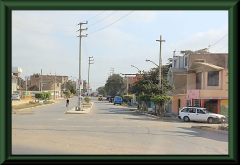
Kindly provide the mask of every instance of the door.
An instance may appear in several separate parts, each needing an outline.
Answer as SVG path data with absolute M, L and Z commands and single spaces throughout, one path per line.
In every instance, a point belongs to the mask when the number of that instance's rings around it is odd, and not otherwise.
M 198 121 L 205 121 L 206 123 L 208 116 L 205 112 L 200 109 L 197 109 L 196 118 Z
M 190 107 L 189 110 L 188 117 L 191 119 L 189 120 L 196 121 L 197 117 L 196 119 L 196 108 Z

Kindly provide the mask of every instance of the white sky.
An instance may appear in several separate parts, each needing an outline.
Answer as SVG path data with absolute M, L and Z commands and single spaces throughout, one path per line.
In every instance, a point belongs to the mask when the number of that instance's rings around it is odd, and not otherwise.
M 166 64 L 168 58 L 172 58 L 174 49 L 177 56 L 181 50 L 197 50 L 206 48 L 210 45 L 210 53 L 228 53 L 228 11 L 170 11 L 166 10 L 162 11 L 126 11 L 122 10 L 116 11 L 76 11 L 72 10 L 64 11 L 47 11 L 42 10 L 26 11 L 12 11 L 12 66 L 23 68 L 20 77 L 24 78 L 35 73 L 41 73 L 41 68 L 44 75 L 48 74 L 65 76 L 79 78 L 79 36 L 79 27 L 78 23 L 88 21 L 88 24 L 82 25 L 82 28 L 88 28 L 88 30 L 82 31 L 82 35 L 88 34 L 88 37 L 82 37 L 81 65 L 81 78 L 88 81 L 88 57 L 93 57 L 95 63 L 90 65 L 90 84 L 93 90 L 105 84 L 111 71 L 114 70 L 114 73 L 133 74 L 138 72 L 137 68 L 141 70 L 147 71 L 156 66 L 150 62 L 146 62 L 146 58 L 159 65 L 159 54 L 160 44 L 156 40 L 160 40 L 160 34 L 165 42 L 162 42 L 162 65 Z

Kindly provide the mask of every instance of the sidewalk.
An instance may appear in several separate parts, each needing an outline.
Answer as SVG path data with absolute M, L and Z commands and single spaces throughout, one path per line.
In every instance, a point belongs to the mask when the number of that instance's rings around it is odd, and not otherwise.
M 202 125 L 198 126 L 194 125 L 190 127 L 193 128 L 205 130 L 218 133 L 225 134 L 227 135 L 228 133 L 228 126 L 227 122 L 226 124 L 221 124 L 221 126 L 218 124 L 213 124 L 203 123 Z M 143 115 L 145 115 L 156 118 L 163 120 L 178 120 L 178 121 L 181 119 L 177 119 L 179 118 L 173 116 L 169 117 L 158 117 L 158 116 L 147 113 L 143 113 L 138 110 L 137 108 L 138 107 L 134 105 L 132 106 L 127 106 L 129 109 L 130 110 L 137 112 Z M 221 129 L 218 128 L 221 127 Z

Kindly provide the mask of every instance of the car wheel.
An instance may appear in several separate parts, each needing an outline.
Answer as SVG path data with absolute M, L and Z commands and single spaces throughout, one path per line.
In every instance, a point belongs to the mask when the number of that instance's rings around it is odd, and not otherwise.
M 211 124 L 213 123 L 213 118 L 211 117 L 208 118 L 208 123 Z
M 186 122 L 189 122 L 190 121 L 189 117 L 186 116 L 182 119 Z

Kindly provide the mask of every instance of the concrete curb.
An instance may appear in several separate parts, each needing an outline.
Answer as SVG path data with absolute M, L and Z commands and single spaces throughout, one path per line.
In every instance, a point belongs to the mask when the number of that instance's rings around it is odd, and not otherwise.
M 75 107 L 71 109 L 64 113 L 67 114 L 89 114 L 87 113 L 91 112 L 92 108 L 94 104 L 94 102 L 90 102 L 91 106 L 87 108 L 82 107 L 82 110 L 81 111 L 77 111 L 76 112 Z
M 213 128 L 205 126 L 193 126 L 190 128 L 195 128 L 209 131 L 217 133 L 219 133 L 228 135 L 228 131 L 220 130 Z
M 191 128 L 195 128 L 209 131 L 217 133 L 225 134 L 228 135 L 228 131 L 220 130 L 217 129 L 213 127 L 207 126 L 191 126 Z M 139 113 L 140 114 L 145 115 L 156 118 L 164 120 L 179 120 L 178 118 L 166 117 L 160 117 L 153 115 L 139 112 L 137 108 L 130 108 L 128 109 Z

